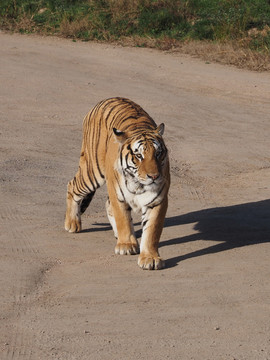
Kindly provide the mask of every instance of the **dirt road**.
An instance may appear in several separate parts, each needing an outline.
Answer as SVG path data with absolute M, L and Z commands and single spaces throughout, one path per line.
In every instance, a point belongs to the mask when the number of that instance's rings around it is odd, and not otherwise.
M 269 263 L 270 207 L 270 74 L 250 72 L 203 62 L 181 55 L 146 49 L 128 48 L 32 36 L 8 35 L 0 32 L 0 186 L 0 247 L 0 358 L 6 360 L 16 359 L 29 360 L 127 360 L 171 359 L 192 360 L 270 360 L 270 267 Z M 142 106 L 158 122 L 166 123 L 164 138 L 170 150 L 172 181 L 167 218 L 160 246 L 160 254 L 166 261 L 166 269 L 159 271 L 143 271 L 137 265 L 137 256 L 114 256 L 115 241 L 105 214 L 106 187 L 100 189 L 83 218 L 83 231 L 79 234 L 69 234 L 64 231 L 64 221 L 66 186 L 77 170 L 81 141 L 82 119 L 89 109 L 102 99 L 114 96 L 128 97 Z

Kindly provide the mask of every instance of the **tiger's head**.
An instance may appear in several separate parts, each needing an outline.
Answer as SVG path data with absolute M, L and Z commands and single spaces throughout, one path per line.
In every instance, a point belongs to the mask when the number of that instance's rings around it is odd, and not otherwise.
M 163 123 L 153 130 L 143 131 L 139 134 L 134 135 L 114 129 L 113 130 L 117 141 L 121 144 L 120 151 L 120 160 L 121 168 L 125 177 L 144 186 L 158 185 L 164 181 L 165 172 L 164 168 L 167 161 L 167 150 L 162 137 L 164 130 L 164 125 Z

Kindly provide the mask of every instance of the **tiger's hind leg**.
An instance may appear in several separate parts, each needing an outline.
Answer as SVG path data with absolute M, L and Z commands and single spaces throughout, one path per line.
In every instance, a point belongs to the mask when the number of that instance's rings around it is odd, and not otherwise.
M 75 178 L 68 183 L 67 196 L 66 205 L 65 228 L 68 231 L 73 233 L 81 231 L 81 216 L 89 205 L 96 191 L 91 191 L 80 188 L 80 192 Z

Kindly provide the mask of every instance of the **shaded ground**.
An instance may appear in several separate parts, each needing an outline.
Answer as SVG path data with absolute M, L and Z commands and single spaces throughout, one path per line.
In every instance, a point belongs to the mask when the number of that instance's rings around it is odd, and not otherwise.
M 0 214 L 0 287 L 0 343 L 1 359 L 88 359 L 123 359 L 270 360 L 269 248 L 270 228 L 270 143 L 269 138 L 270 76 L 201 62 L 175 54 L 165 54 L 154 50 L 127 48 L 30 36 L 0 34 L 0 120 L 0 179 L 1 191 Z M 82 119 L 89 109 L 103 98 L 120 95 L 128 97 L 137 102 L 159 123 L 165 121 L 165 140 L 170 150 L 172 179 L 169 208 L 159 251 L 166 261 L 167 269 L 160 271 L 142 271 L 137 265 L 137 256 L 117 256 L 113 254 L 115 241 L 105 215 L 106 187 L 100 189 L 83 219 L 83 233 L 67 234 L 63 227 L 66 185 L 77 169 L 81 140 Z M 136 231 L 140 236 L 140 227 L 136 224 Z

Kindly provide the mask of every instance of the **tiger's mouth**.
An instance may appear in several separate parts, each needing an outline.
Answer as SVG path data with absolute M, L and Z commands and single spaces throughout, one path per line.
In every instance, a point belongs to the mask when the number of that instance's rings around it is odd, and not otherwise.
M 124 174 L 127 183 L 132 184 L 141 188 L 145 187 L 146 186 L 159 186 L 162 182 L 163 184 L 163 178 L 160 174 L 159 176 L 155 178 L 149 177 L 148 176 L 146 177 L 139 176 L 138 174 L 130 173 L 129 171 L 125 171 Z
M 163 182 L 162 176 L 160 175 L 157 177 L 155 178 L 149 177 L 148 174 L 146 178 L 138 177 L 138 182 L 144 186 L 159 185 Z

